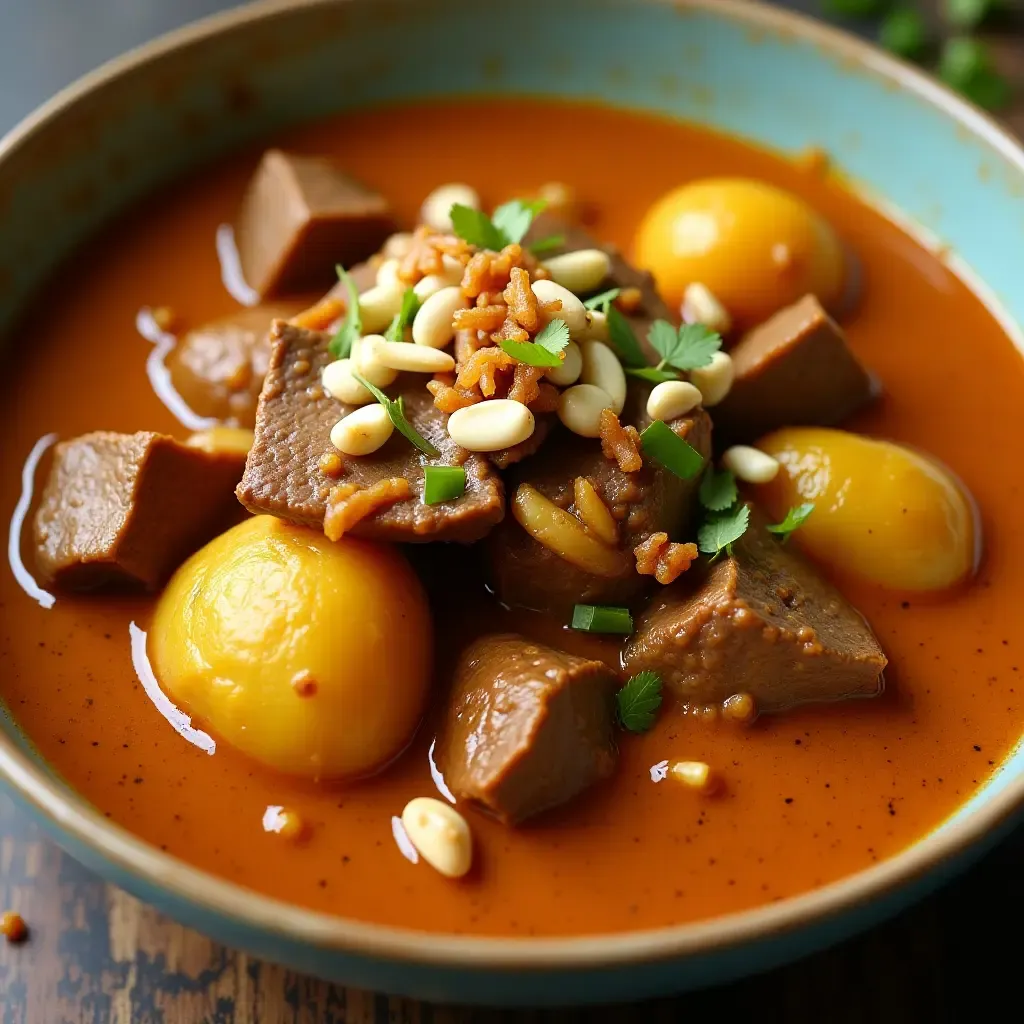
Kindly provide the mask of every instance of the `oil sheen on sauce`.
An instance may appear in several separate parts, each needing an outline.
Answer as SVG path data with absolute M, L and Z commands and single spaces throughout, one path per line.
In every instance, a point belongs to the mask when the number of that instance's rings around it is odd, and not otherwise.
M 842 581 L 844 591 L 869 619 L 891 660 L 885 697 L 767 717 L 748 730 L 699 723 L 666 709 L 652 733 L 622 739 L 620 768 L 611 782 L 572 805 L 513 832 L 470 811 L 478 858 L 470 878 L 456 885 L 408 861 L 392 837 L 392 820 L 410 797 L 436 793 L 427 756 L 433 730 L 427 721 L 406 755 L 384 775 L 356 786 L 318 785 L 278 778 L 219 744 L 213 756 L 184 740 L 149 700 L 133 668 L 129 623 L 147 630 L 153 602 L 139 596 L 60 596 L 49 611 L 24 593 L 10 572 L 0 573 L 0 694 L 44 757 L 103 812 L 152 843 L 203 868 L 279 898 L 368 921 L 432 930 L 517 936 L 591 933 L 662 926 L 767 903 L 822 885 L 892 854 L 940 823 L 992 773 L 1024 725 L 1020 688 L 1024 641 L 1014 621 L 1018 567 L 1024 563 L 1017 462 L 1024 429 L 1024 365 L 993 319 L 954 275 L 901 231 L 836 186 L 773 156 L 686 126 L 585 106 L 562 112 L 556 139 L 551 105 L 533 101 L 384 108 L 303 128 L 274 141 L 299 152 L 336 154 L 352 171 L 385 192 L 407 221 L 434 185 L 469 177 L 490 205 L 554 179 L 567 181 L 595 205 L 594 231 L 628 250 L 633 229 L 650 201 L 684 180 L 736 173 L 765 179 L 801 193 L 829 218 L 864 263 L 864 300 L 846 325 L 854 348 L 885 385 L 884 397 L 852 427 L 930 450 L 961 475 L 982 508 L 987 551 L 975 584 L 951 598 L 925 601 Z M 53 431 L 66 438 L 95 429 L 186 432 L 152 391 L 145 370 L 151 345 L 135 332 L 135 313 L 145 306 L 170 305 L 190 327 L 240 308 L 222 284 L 215 242 L 218 225 L 232 217 L 259 152 L 251 151 L 202 171 L 134 211 L 70 260 L 11 339 L 4 382 L 11 416 L 0 439 L 0 513 L 9 518 L 19 500 L 21 466 L 39 438 Z M 433 595 L 445 618 L 466 623 L 461 635 L 439 624 L 440 680 L 468 632 L 517 626 L 546 638 L 615 656 L 598 641 L 566 635 L 557 622 L 517 621 L 450 585 Z M 706 759 L 727 779 L 725 794 L 707 802 L 669 781 L 652 782 L 651 767 L 664 759 Z M 501 124 L 504 137 L 531 141 L 522 168 L 505 151 L 467 163 L 461 139 L 479 124 Z M 308 841 L 292 843 L 262 826 L 268 807 L 295 808 L 313 827 Z M 621 161 L 589 157 L 598 139 L 643 172 L 626 175 Z M 959 398 L 954 410 L 941 399 L 954 366 Z M 433 565 L 449 555 L 433 550 L 416 556 Z

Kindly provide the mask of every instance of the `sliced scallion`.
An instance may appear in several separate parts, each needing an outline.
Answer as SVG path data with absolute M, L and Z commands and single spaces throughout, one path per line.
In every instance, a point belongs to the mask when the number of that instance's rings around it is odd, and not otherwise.
M 609 606 L 585 605 L 578 604 L 574 606 L 571 628 L 587 632 L 629 635 L 633 632 L 633 620 L 628 608 Z
M 442 466 L 425 466 L 424 471 L 424 487 L 423 500 L 426 505 L 433 505 L 455 500 L 462 496 L 465 492 L 466 482 L 466 475 L 464 467 Z
M 704 459 L 695 449 L 679 436 L 663 421 L 658 420 L 651 423 L 640 435 L 641 445 L 644 453 L 678 477 L 685 480 L 693 478 L 700 472 L 704 464 Z

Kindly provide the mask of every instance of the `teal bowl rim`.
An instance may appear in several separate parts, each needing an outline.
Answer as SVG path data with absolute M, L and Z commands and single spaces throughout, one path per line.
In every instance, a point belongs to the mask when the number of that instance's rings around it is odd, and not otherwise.
M 1024 803 L 1024 775 L 1008 782 L 964 814 L 964 803 L 943 824 L 889 859 L 819 889 L 766 906 L 686 924 L 639 931 L 532 939 L 458 936 L 378 925 L 312 910 L 276 900 L 198 869 L 154 847 L 108 819 L 33 760 L 9 734 L 0 731 L 0 777 L 48 823 L 137 880 L 159 887 L 177 900 L 217 912 L 265 934 L 326 949 L 425 965 L 543 972 L 665 961 L 712 953 L 778 937 L 834 919 L 856 907 L 912 885 L 1009 824 Z M 747 0 L 644 0 L 683 9 L 699 9 L 719 17 L 735 19 L 754 29 L 801 38 L 858 68 L 913 93 L 992 147 L 1024 176 L 1024 147 L 992 118 L 917 69 L 848 34 L 805 16 Z M 97 88 L 166 53 L 227 34 L 248 22 L 284 16 L 298 8 L 325 7 L 353 0 L 257 0 L 251 4 L 203 19 L 117 57 L 59 92 L 0 140 L 0 163 L 8 158 L 59 114 Z

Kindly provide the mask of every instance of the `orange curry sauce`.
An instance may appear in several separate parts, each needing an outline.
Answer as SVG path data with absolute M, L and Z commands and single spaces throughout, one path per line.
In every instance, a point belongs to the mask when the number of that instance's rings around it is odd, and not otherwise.
M 984 782 L 1024 727 L 1024 641 L 1015 621 L 1024 544 L 1017 465 L 1024 428 L 1024 364 L 989 312 L 940 261 L 840 187 L 773 156 L 701 130 L 597 107 L 483 102 L 381 109 L 302 128 L 276 141 L 299 152 L 330 153 L 386 195 L 408 222 L 429 190 L 445 180 L 470 180 L 490 205 L 554 179 L 569 182 L 596 205 L 595 233 L 628 249 L 634 228 L 651 201 L 687 179 L 724 174 L 758 177 L 796 191 L 824 213 L 865 264 L 864 300 L 846 324 L 855 351 L 885 384 L 886 396 L 852 427 L 932 451 L 961 475 L 982 508 L 986 553 L 977 580 L 961 594 L 923 601 L 844 582 L 843 589 L 871 622 L 891 661 L 885 697 L 762 718 L 751 730 L 698 722 L 667 707 L 651 734 L 622 737 L 620 767 L 611 782 L 528 826 L 512 830 L 469 811 L 478 849 L 472 875 L 458 884 L 406 861 L 392 839 L 391 820 L 412 796 L 435 794 L 428 767 L 429 720 L 401 760 L 376 779 L 353 785 L 320 785 L 278 777 L 220 746 L 212 757 L 187 744 L 156 711 L 135 676 L 129 651 L 129 621 L 147 627 L 152 600 L 104 595 L 61 597 L 49 612 L 29 600 L 6 570 L 0 577 L 0 693 L 44 757 L 95 805 L 141 837 L 205 869 L 279 898 L 359 919 L 421 929 L 517 936 L 592 933 L 667 925 L 763 904 L 821 885 L 894 853 L 940 823 Z M 135 332 L 135 313 L 143 305 L 170 305 L 190 327 L 237 308 L 222 286 L 213 242 L 217 225 L 232 218 L 258 154 L 255 149 L 207 169 L 136 210 L 70 260 L 11 341 L 4 384 L 11 416 L 1 438 L 0 513 L 9 517 L 18 497 L 20 466 L 37 438 L 52 430 L 67 438 L 94 429 L 185 432 L 154 396 L 144 371 L 150 345 Z M 516 624 L 495 610 L 476 626 L 467 621 L 481 594 L 447 585 L 433 595 L 435 614 L 466 626 L 439 628 L 441 686 L 455 647 L 453 632 Z M 706 801 L 670 781 L 652 783 L 650 766 L 665 759 L 705 759 L 725 775 L 725 795 Z M 295 808 L 312 824 L 312 836 L 299 844 L 262 830 L 264 810 L 279 803 Z M 483 123 L 517 144 L 467 160 L 464 133 Z M 544 638 L 592 650 L 603 642 L 520 621 Z M 958 380 L 956 409 L 946 402 L 951 371 Z M 422 553 L 435 566 L 444 554 Z

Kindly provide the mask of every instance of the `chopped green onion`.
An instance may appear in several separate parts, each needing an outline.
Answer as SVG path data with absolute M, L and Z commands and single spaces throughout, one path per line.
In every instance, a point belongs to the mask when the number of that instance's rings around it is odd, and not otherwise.
M 341 266 L 337 264 L 336 272 L 340 282 L 344 285 L 347 294 L 346 315 L 328 345 L 329 353 L 336 359 L 346 358 L 350 355 L 353 343 L 360 337 L 362 330 L 362 323 L 358 289 L 351 278 Z
M 584 605 L 578 604 L 573 607 L 572 628 L 577 630 L 598 633 L 629 635 L 633 632 L 633 620 L 628 608 L 608 606 Z
M 455 500 L 459 498 L 465 493 L 466 481 L 466 475 L 464 467 L 444 466 L 425 466 L 424 471 L 424 485 L 423 502 L 427 505 L 433 505 Z
M 651 423 L 640 435 L 640 441 L 644 453 L 678 477 L 685 480 L 692 479 L 700 472 L 704 464 L 704 457 L 662 421 L 658 420 Z

